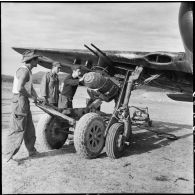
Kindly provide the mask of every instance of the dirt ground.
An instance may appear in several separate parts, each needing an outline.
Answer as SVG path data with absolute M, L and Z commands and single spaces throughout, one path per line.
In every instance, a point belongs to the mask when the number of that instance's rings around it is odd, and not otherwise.
M 36 147 L 40 152 L 39 156 L 32 158 L 28 158 L 26 149 L 23 144 L 20 150 L 15 156 L 15 161 L 11 160 L 8 164 L 3 153 L 2 158 L 2 194 L 41 193 L 194 193 L 193 178 L 193 131 L 192 127 L 193 123 L 193 109 L 192 102 L 177 102 L 168 98 L 165 91 L 153 90 L 149 92 L 145 90 L 137 90 L 132 93 L 131 105 L 143 107 L 149 107 L 149 111 L 150 117 L 156 130 L 172 133 L 178 136 L 178 140 L 172 141 L 161 137 L 157 137 L 154 133 L 143 130 L 133 129 L 133 144 L 127 148 L 123 157 L 115 160 L 110 159 L 103 150 L 99 158 L 89 160 L 80 158 L 76 153 L 73 144 L 65 144 L 62 149 L 42 152 L 37 142 Z M 4 150 L 4 145 L 9 125 L 11 89 L 11 85 L 7 83 L 2 83 L 2 153 Z M 74 107 L 85 107 L 86 91 L 82 86 L 77 91 L 74 103 Z M 43 113 L 40 109 L 36 107 L 31 103 L 31 109 L 35 126 Z M 114 102 L 109 103 L 103 103 L 102 110 L 108 113 L 112 113 Z M 38 91 L 38 84 L 36 88 Z

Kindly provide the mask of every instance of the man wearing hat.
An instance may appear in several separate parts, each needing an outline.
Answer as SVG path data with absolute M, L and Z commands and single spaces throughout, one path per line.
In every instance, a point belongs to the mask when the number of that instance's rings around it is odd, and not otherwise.
M 51 71 L 46 73 L 43 77 L 41 83 L 41 89 L 40 87 L 41 96 L 44 97 L 45 101 L 45 102 L 57 107 L 58 106 L 59 92 L 60 94 L 59 88 L 59 84 L 58 73 L 59 73 L 61 68 L 61 64 L 58 62 L 53 62 Z
M 29 98 L 37 102 L 38 98 L 37 93 L 33 87 L 32 80 L 32 74 L 31 70 L 35 67 L 37 67 L 38 61 L 38 55 L 36 55 L 31 51 L 26 51 L 23 55 L 23 60 L 22 60 L 25 64 L 18 69 L 15 74 L 13 83 L 13 87 L 12 91 L 13 93 L 12 106 L 12 110 L 10 122 L 10 132 L 8 136 L 7 143 L 7 148 L 8 161 L 17 153 L 22 143 L 23 139 L 26 147 L 30 157 L 38 153 L 34 147 L 36 138 L 35 134 L 35 130 L 30 109 L 30 105 Z

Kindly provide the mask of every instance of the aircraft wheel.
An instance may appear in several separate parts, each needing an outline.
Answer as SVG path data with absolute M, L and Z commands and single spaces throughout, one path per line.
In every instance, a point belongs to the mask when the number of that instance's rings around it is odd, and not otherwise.
M 59 122 L 56 118 L 51 116 L 48 114 L 44 114 L 42 118 L 39 121 L 37 125 L 36 131 L 37 135 L 37 141 L 39 145 L 41 150 L 59 149 L 60 148 L 63 146 L 68 136 L 69 135 L 59 130 L 61 129 Z
M 118 158 L 122 156 L 124 152 L 125 146 L 123 132 L 124 134 L 124 125 L 120 123 L 114 123 L 109 129 L 106 139 L 106 152 L 109 157 L 114 159 Z
M 95 113 L 88 113 L 83 116 L 80 119 L 76 125 L 76 127 L 74 133 L 74 145 L 77 152 L 81 157 L 88 158 L 94 158 L 98 156 L 102 150 L 104 146 L 105 140 L 104 141 L 105 124 L 102 117 Z

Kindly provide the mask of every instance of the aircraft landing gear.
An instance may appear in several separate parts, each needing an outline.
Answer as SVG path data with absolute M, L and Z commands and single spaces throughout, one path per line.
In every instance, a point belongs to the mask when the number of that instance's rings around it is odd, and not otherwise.
M 107 155 L 111 158 L 118 158 L 122 156 L 125 149 L 125 144 L 130 144 L 132 139 L 132 132 L 131 121 L 128 103 L 131 95 L 131 91 L 132 91 L 135 85 L 135 80 L 136 82 L 139 78 L 141 74 L 143 69 L 141 66 L 137 66 L 135 70 L 130 75 L 130 71 L 127 72 L 126 75 L 120 95 L 115 109 L 108 123 L 107 127 L 105 131 L 106 143 L 105 143 Z

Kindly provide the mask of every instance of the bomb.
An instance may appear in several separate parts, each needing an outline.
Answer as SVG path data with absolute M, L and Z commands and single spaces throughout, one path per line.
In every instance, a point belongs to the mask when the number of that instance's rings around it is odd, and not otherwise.
M 93 96 L 101 98 L 104 101 L 108 102 L 112 100 L 117 96 L 118 96 L 120 87 L 112 81 L 111 78 L 104 76 L 100 73 L 94 72 L 89 72 L 84 75 L 84 85 L 90 89 L 90 90 L 93 94 Z

